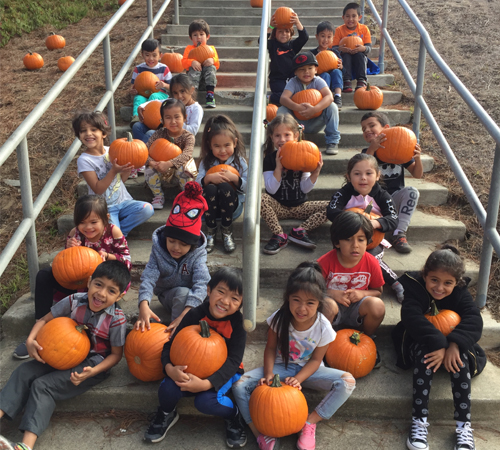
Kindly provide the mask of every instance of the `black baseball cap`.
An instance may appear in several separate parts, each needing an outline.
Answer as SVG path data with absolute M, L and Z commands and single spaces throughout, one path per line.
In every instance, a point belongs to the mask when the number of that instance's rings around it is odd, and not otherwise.
M 296 55 L 293 60 L 293 71 L 294 71 L 303 66 L 309 65 L 313 65 L 318 66 L 318 63 L 316 57 L 309 51 L 304 51 L 306 52 L 301 52 Z

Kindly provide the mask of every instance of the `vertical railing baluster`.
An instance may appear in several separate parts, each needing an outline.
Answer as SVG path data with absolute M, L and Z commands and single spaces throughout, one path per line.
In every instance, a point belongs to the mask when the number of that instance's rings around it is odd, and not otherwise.
M 175 0 L 174 5 L 174 15 L 173 22 L 175 25 L 179 25 L 179 0 Z
M 382 21 L 382 25 L 380 39 L 379 57 L 378 61 L 378 65 L 380 69 L 380 73 L 383 74 L 385 73 L 385 63 L 384 59 L 385 55 L 385 42 L 384 33 L 387 29 L 388 11 L 389 0 L 384 0 L 383 6 Z
M 103 47 L 104 65 L 105 77 L 106 91 L 113 91 L 113 82 L 112 73 L 111 56 L 110 39 L 108 33 L 103 41 Z M 116 138 L 116 126 L 114 106 L 114 92 L 112 92 L 112 95 L 107 105 L 107 113 L 109 121 L 111 127 L 111 131 L 110 142 L 113 142 Z
M 148 27 L 152 27 L 153 25 L 153 11 L 152 0 L 147 0 L 147 23 Z M 150 37 L 152 39 L 154 39 L 154 32 L 155 31 L 151 30 Z
M 422 38 L 420 38 L 420 43 L 418 63 L 416 84 L 415 95 L 414 116 L 413 121 L 413 130 L 416 136 L 419 142 L 420 125 L 421 121 L 421 109 L 419 105 L 419 99 L 422 99 L 424 81 L 425 73 L 425 65 L 427 52 Z
M 365 22 L 365 0 L 361 0 L 360 3 L 360 9 L 362 17 L 361 18 L 361 23 L 364 24 Z

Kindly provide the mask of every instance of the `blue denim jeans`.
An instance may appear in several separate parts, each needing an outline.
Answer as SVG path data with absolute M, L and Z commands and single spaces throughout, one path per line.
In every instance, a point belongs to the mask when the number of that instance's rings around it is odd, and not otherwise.
M 298 123 L 304 125 L 304 132 L 311 134 L 317 133 L 324 128 L 325 130 L 325 136 L 326 144 L 338 144 L 340 140 L 340 132 L 338 131 L 339 121 L 339 114 L 337 104 L 331 103 L 328 107 L 324 109 L 321 115 L 315 118 L 307 120 L 300 120 L 296 119 Z M 277 114 L 290 114 L 293 116 L 293 111 L 283 106 L 279 106 Z
M 329 72 L 325 72 L 318 76 L 324 80 L 327 84 L 331 91 L 333 92 L 335 88 L 338 88 L 342 89 L 343 87 L 343 75 L 342 70 L 338 69 L 335 69 Z
M 134 139 L 138 139 L 144 142 L 145 143 L 147 143 L 152 134 L 154 134 L 156 130 L 150 129 L 143 123 L 141 122 L 135 122 L 132 127 L 132 134 Z
M 119 227 L 125 237 L 126 237 L 131 230 L 135 227 L 146 221 L 154 214 L 154 210 L 151 204 L 146 202 L 132 200 L 128 200 L 116 205 L 108 206 L 108 210 L 110 217 L 110 222 Z
M 328 391 L 326 395 L 320 403 L 315 409 L 316 413 L 323 419 L 328 420 L 342 406 L 352 393 L 355 387 L 355 380 L 349 373 L 336 369 L 320 366 L 317 371 L 308 378 L 302 384 L 303 387 L 315 390 L 323 390 Z M 263 366 L 246 373 L 232 387 L 234 397 L 241 413 L 247 424 L 252 422 L 249 410 L 249 402 L 251 394 L 256 387 L 260 379 L 264 377 L 264 373 Z M 288 377 L 294 377 L 303 368 L 297 364 L 289 363 L 286 370 L 285 365 L 275 363 L 273 373 L 279 375 L 282 383 Z

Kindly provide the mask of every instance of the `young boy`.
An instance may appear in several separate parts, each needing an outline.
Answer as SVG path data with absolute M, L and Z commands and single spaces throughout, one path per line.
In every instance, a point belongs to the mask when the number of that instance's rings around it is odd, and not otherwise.
M 325 127 L 326 149 L 326 154 L 330 155 L 334 155 L 338 153 L 338 144 L 340 140 L 340 134 L 338 130 L 339 118 L 337 105 L 333 102 L 332 93 L 324 80 L 316 76 L 318 63 L 315 57 L 310 51 L 298 53 L 293 60 L 293 68 L 295 77 L 291 78 L 286 85 L 280 100 L 281 106 L 278 110 L 278 114 L 293 114 L 294 111 L 298 111 L 302 115 L 308 119 L 304 120 L 296 120 L 301 124 L 303 124 L 305 133 L 316 133 Z M 315 89 L 319 91 L 323 98 L 317 105 L 313 106 L 308 103 L 297 104 L 292 100 L 292 96 L 296 93 L 305 89 Z M 320 116 L 313 118 L 311 117 L 318 112 L 322 112 Z
M 344 92 L 352 92 L 352 85 L 351 81 L 353 76 L 357 81 L 356 89 L 366 86 L 367 78 L 367 56 L 371 49 L 371 37 L 369 29 L 363 24 L 359 23 L 361 16 L 360 6 L 356 3 L 349 3 L 344 7 L 342 18 L 345 24 L 336 28 L 333 40 L 333 48 L 338 49 L 341 53 L 344 68 L 343 75 L 344 84 L 343 89 Z M 362 39 L 363 44 L 357 45 L 355 49 L 350 49 L 344 46 L 340 46 L 341 39 L 350 35 L 356 35 Z
M 207 299 L 199 306 L 189 311 L 182 320 L 171 340 L 165 344 L 161 359 L 166 375 L 160 386 L 158 395 L 160 404 L 156 415 L 145 434 L 144 439 L 150 442 L 160 442 L 179 417 L 176 410 L 176 405 L 181 398 L 195 396 L 195 406 L 200 412 L 224 418 L 226 423 L 226 442 L 229 448 L 239 448 L 244 446 L 247 440 L 244 424 L 237 407 L 226 394 L 231 388 L 232 384 L 239 380 L 243 372 L 242 360 L 246 341 L 246 333 L 243 327 L 243 318 L 240 310 L 242 306 L 242 270 L 222 266 L 212 277 L 207 287 Z M 227 359 L 219 370 L 205 379 L 200 379 L 186 370 L 186 366 L 173 366 L 170 360 L 170 348 L 180 330 L 191 325 L 197 325 L 203 319 L 224 338 L 227 348 Z
M 343 86 L 343 70 L 342 59 L 339 51 L 332 49 L 334 33 L 334 28 L 331 22 L 327 21 L 323 21 L 317 25 L 316 34 L 316 38 L 318 42 L 318 47 L 312 50 L 311 53 L 316 56 L 319 52 L 327 50 L 332 51 L 338 60 L 338 68 L 328 72 L 324 72 L 318 76 L 327 82 L 327 84 L 334 96 L 334 101 L 340 112 L 342 105 L 342 101 L 341 94 Z
M 153 294 L 157 295 L 160 302 L 166 309 L 171 311 L 171 322 L 168 328 L 174 331 L 189 310 L 200 305 L 206 296 L 206 286 L 210 279 L 207 263 L 206 238 L 201 231 L 202 217 L 208 207 L 200 185 L 195 182 L 188 182 L 184 191 L 177 195 L 173 203 L 172 211 L 165 225 L 154 231 L 152 238 L 152 251 L 148 262 L 141 276 L 141 285 L 139 289 L 139 318 L 135 325 L 135 329 L 150 329 L 150 318 L 162 321 L 149 307 Z
M 88 283 L 88 292 L 70 295 L 52 307 L 51 312 L 36 322 L 26 342 L 30 356 L 35 359 L 22 364 L 14 371 L 6 385 L 0 393 L 0 417 L 13 418 L 25 408 L 19 429 L 24 432 L 22 442 L 13 446 L 17 450 L 32 450 L 38 437 L 48 426 L 57 401 L 73 398 L 87 391 L 104 380 L 109 376 L 109 370 L 121 360 L 126 331 L 126 318 L 122 310 L 115 303 L 123 297 L 130 280 L 130 274 L 126 266 L 121 262 L 113 260 L 101 263 L 96 269 Z M 70 317 L 80 325 L 87 325 L 92 348 L 83 362 L 74 368 L 66 370 L 57 370 L 44 363 L 38 352 L 41 348 L 36 339 L 39 332 L 46 323 L 57 317 Z
M 192 44 L 187 46 L 184 52 L 182 60 L 182 64 L 187 73 L 191 78 L 194 88 L 198 90 L 201 77 L 205 80 L 206 90 L 206 107 L 211 108 L 216 108 L 214 90 L 217 83 L 216 73 L 220 66 L 217 52 L 214 46 L 210 46 L 214 53 L 214 57 L 206 60 L 202 64 L 195 60 L 187 58 L 190 52 L 199 45 L 206 45 L 210 35 L 210 28 L 206 21 L 201 19 L 192 21 L 189 27 L 189 34 Z
M 397 165 L 386 163 L 378 159 L 376 153 L 378 148 L 383 147 L 383 143 L 386 139 L 383 130 L 390 127 L 388 118 L 385 114 L 378 112 L 369 112 L 364 115 L 361 120 L 361 125 L 364 139 L 370 144 L 368 148 L 363 149 L 362 152 L 375 156 L 379 164 L 380 173 L 384 179 L 385 190 L 392 196 L 398 215 L 398 224 L 390 242 L 397 252 L 402 253 L 409 253 L 413 250 L 407 241 L 406 233 L 419 199 L 419 192 L 416 188 L 409 186 L 405 186 L 404 173 L 404 169 L 408 170 L 414 178 L 422 178 L 423 174 L 423 168 L 421 160 L 421 150 L 419 144 L 416 144 L 413 157 L 411 160 L 404 164 Z

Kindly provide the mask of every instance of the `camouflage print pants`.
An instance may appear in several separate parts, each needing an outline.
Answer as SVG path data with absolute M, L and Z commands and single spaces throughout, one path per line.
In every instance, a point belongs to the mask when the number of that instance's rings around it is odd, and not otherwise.
M 202 78 L 205 82 L 205 86 L 217 86 L 217 80 L 216 76 L 217 70 L 214 65 L 206 67 L 202 67 L 202 71 L 197 71 L 190 67 L 188 71 L 188 75 L 191 79 L 192 83 L 196 90 L 198 90 L 200 81 Z

